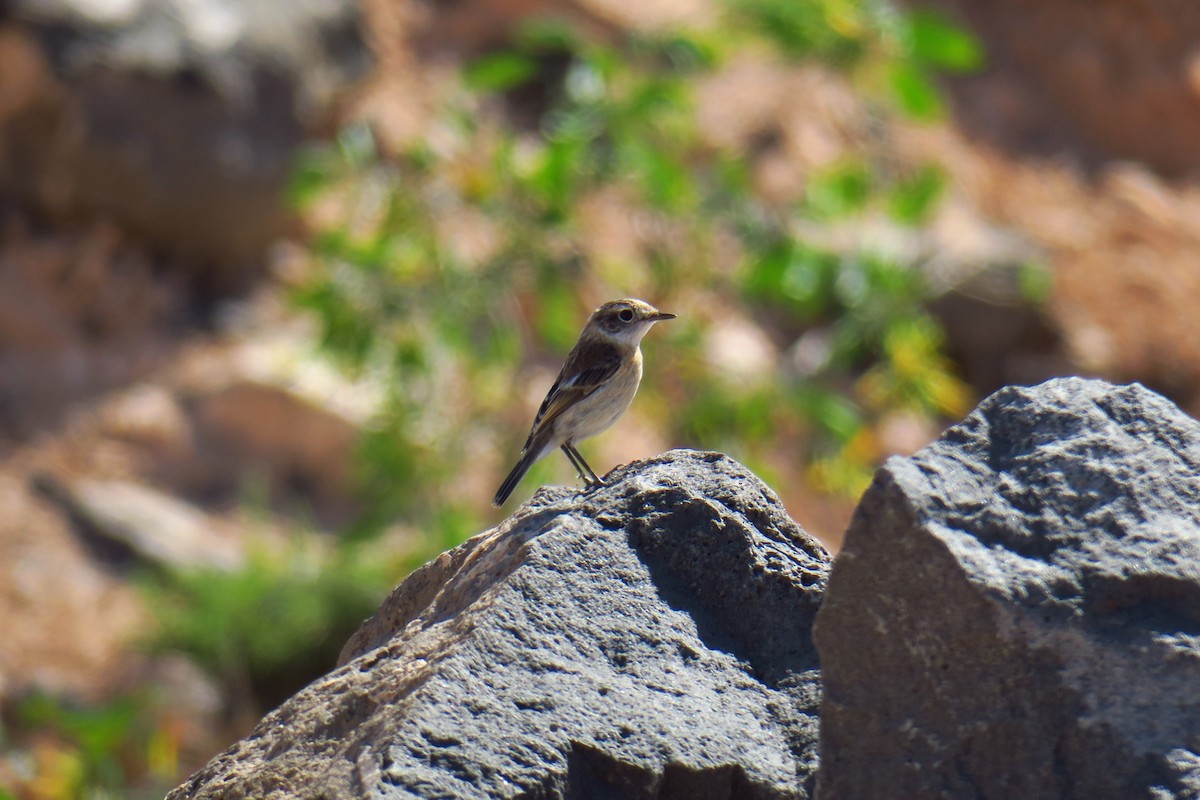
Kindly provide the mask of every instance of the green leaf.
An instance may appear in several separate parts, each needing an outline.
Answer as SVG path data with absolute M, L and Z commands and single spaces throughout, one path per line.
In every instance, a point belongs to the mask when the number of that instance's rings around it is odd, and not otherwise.
M 573 344 L 579 333 L 579 318 L 572 288 L 562 280 L 553 280 L 547 275 L 539 289 L 542 301 L 539 306 L 536 322 L 539 338 L 556 349 L 565 353 Z
M 692 174 L 674 155 L 652 146 L 647 146 L 643 143 L 627 148 L 626 157 L 630 162 L 629 167 L 636 177 L 648 202 L 660 209 L 677 211 L 691 205 L 697 195 Z
M 100 759 L 107 753 L 115 751 L 121 743 L 131 737 L 133 727 L 137 720 L 138 710 L 128 697 L 104 706 L 69 710 L 60 721 L 62 728 L 70 734 L 93 760 Z
M 720 57 L 720 47 L 715 37 L 705 38 L 694 32 L 675 32 L 659 38 L 649 39 L 644 43 L 648 49 L 655 51 L 668 62 L 675 74 L 689 74 L 709 70 L 716 66 Z
M 815 56 L 838 65 L 849 65 L 864 54 L 869 43 L 870 30 L 875 22 L 871 9 L 859 0 L 735 0 L 728 4 L 748 26 L 773 42 L 786 57 L 803 59 Z
M 838 256 L 787 238 L 765 246 L 751 263 L 743 285 L 751 296 L 773 303 L 785 303 L 804 320 L 812 320 L 831 310 L 833 286 L 839 271 Z
M 840 443 L 848 442 L 861 428 L 863 423 L 861 410 L 848 398 L 835 392 L 816 386 L 810 386 L 799 389 L 795 397 L 804 416 Z
M 872 177 L 866 163 L 855 162 L 840 165 L 814 176 L 806 187 L 806 210 L 810 215 L 819 219 L 835 219 L 847 216 L 863 209 L 870 198 Z
M 888 200 L 888 208 L 892 217 L 903 224 L 917 225 L 927 220 L 945 190 L 946 178 L 941 169 L 932 165 L 926 165 L 898 182 L 892 187 Z
M 463 72 L 463 80 L 470 89 L 483 92 L 502 92 L 518 87 L 532 80 L 538 74 L 538 63 L 528 56 L 512 52 L 501 52 L 480 59 L 467 66 Z
M 930 121 L 939 118 L 943 112 L 943 104 L 940 93 L 926 69 L 913 63 L 899 62 L 891 66 L 889 78 L 893 96 L 900 109 L 912 118 L 923 121 Z
M 329 150 L 323 146 L 303 149 L 287 182 L 286 197 L 291 207 L 300 210 L 306 209 L 327 190 L 331 183 L 335 167 L 335 159 Z
M 838 257 L 834 254 L 806 245 L 793 245 L 788 254 L 787 265 L 780 282 L 780 291 L 788 298 L 793 301 L 803 316 L 812 320 L 830 310 L 834 287 L 839 270 Z
M 972 34 L 940 15 L 929 11 L 914 11 L 909 18 L 910 47 L 913 57 L 924 64 L 950 72 L 965 73 L 977 71 L 984 65 L 984 53 L 981 44 Z
M 1017 276 L 1020 293 L 1024 299 L 1036 305 L 1042 305 L 1048 301 L 1053 291 L 1053 273 L 1045 265 L 1036 263 L 1025 263 L 1019 267 Z
M 544 206 L 549 221 L 558 221 L 567 216 L 569 206 L 582 186 L 588 160 L 587 155 L 588 143 L 586 139 L 571 135 L 556 135 L 549 139 L 540 155 L 539 161 L 528 178 L 528 185 Z
M 779 404 L 774 385 L 763 388 L 746 392 L 735 402 L 731 403 L 735 411 L 736 433 L 739 438 L 751 442 L 760 442 L 769 440 L 776 432 L 775 414 Z

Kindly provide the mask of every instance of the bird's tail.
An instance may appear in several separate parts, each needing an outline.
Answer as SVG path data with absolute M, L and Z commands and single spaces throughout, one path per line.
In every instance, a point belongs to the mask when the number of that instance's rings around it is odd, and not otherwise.
M 492 504 L 496 507 L 503 505 L 529 469 L 543 454 L 541 447 L 530 447 L 523 452 L 520 459 L 498 489 Z

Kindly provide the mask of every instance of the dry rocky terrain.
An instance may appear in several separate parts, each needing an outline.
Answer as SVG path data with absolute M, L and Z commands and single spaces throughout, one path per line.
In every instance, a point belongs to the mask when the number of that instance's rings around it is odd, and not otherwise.
M 463 59 L 493 46 L 522 19 L 549 9 L 572 17 L 600 36 L 676 23 L 705 24 L 715 13 L 703 0 L 650 4 L 610 0 L 517 4 L 480 0 L 451 4 L 368 0 L 360 11 L 296 19 L 287 46 L 248 37 L 228 45 L 239 60 L 226 63 L 216 44 L 197 62 L 160 63 L 110 32 L 155 23 L 155 3 L 129 3 L 129 20 L 71 18 L 81 31 L 93 25 L 106 35 L 65 42 L 35 2 L 17 0 L 0 11 L 0 506 L 0 702 L 35 687 L 96 700 L 148 679 L 205 685 L 189 668 L 140 654 L 134 644 L 148 617 L 124 572 L 131 560 L 237 563 L 251 528 L 281 537 L 301 501 L 321 529 L 334 530 L 356 512 L 349 465 L 354 438 L 376 401 L 370 387 L 350 384 L 312 358 L 312 330 L 285 302 L 286 278 L 302 227 L 280 197 L 290 158 L 306 138 L 325 136 L 344 121 L 365 116 L 392 145 L 424 136 Z M 940 310 L 957 363 L 980 397 L 1002 385 L 1072 373 L 1143 382 L 1200 415 L 1200 184 L 1200 94 L 1195 55 L 1184 48 L 1200 19 L 1187 5 L 1163 6 L 1153 13 L 1111 0 L 1083 12 L 1066 1 L 998 5 L 969 0 L 945 1 L 988 46 L 989 69 L 949 83 L 954 112 L 944 123 L 893 126 L 882 142 L 872 140 L 871 119 L 847 81 L 824 69 L 755 56 L 733 59 L 697 88 L 698 114 L 715 147 L 759 148 L 754 173 L 759 192 L 785 199 L 801 192 L 808 171 L 858 147 L 881 147 L 900 162 L 938 161 L 950 172 L 953 188 L 921 246 L 946 255 L 949 302 Z M 836 548 L 852 506 L 808 491 L 791 465 L 779 465 L 784 504 L 810 531 Z M 1036 260 L 1050 268 L 1054 284 L 1046 308 L 1031 310 L 1006 283 L 980 269 L 992 257 Z M 600 197 L 593 216 L 610 252 L 636 230 Z M 247 483 L 261 483 L 274 522 L 255 526 L 242 502 Z M 937 432 L 906 430 L 896 450 L 915 451 Z M 187 711 L 196 720 L 213 714 L 211 697 L 197 690 Z M 211 755 L 213 731 L 197 730 L 190 746 L 204 759 Z M 646 454 L 617 437 L 613 462 Z M 760 344 L 771 337 L 750 319 L 744 341 Z M 1061 53 L 1062 30 L 1072 30 L 1072 47 Z

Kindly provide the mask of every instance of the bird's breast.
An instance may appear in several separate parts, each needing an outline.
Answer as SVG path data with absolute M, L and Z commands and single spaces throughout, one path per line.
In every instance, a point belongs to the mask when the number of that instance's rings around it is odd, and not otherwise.
M 637 391 L 642 375 L 642 359 L 639 348 L 621 366 L 604 385 L 578 403 L 571 411 L 576 413 L 565 413 L 560 419 L 559 434 L 565 441 L 577 441 L 594 436 L 610 427 L 628 408 Z

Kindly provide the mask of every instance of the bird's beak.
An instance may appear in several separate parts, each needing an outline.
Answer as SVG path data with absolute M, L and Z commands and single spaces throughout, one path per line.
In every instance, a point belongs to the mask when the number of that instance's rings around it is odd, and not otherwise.
M 645 317 L 647 320 L 653 322 L 675 319 L 677 315 L 670 313 L 658 311 Z

